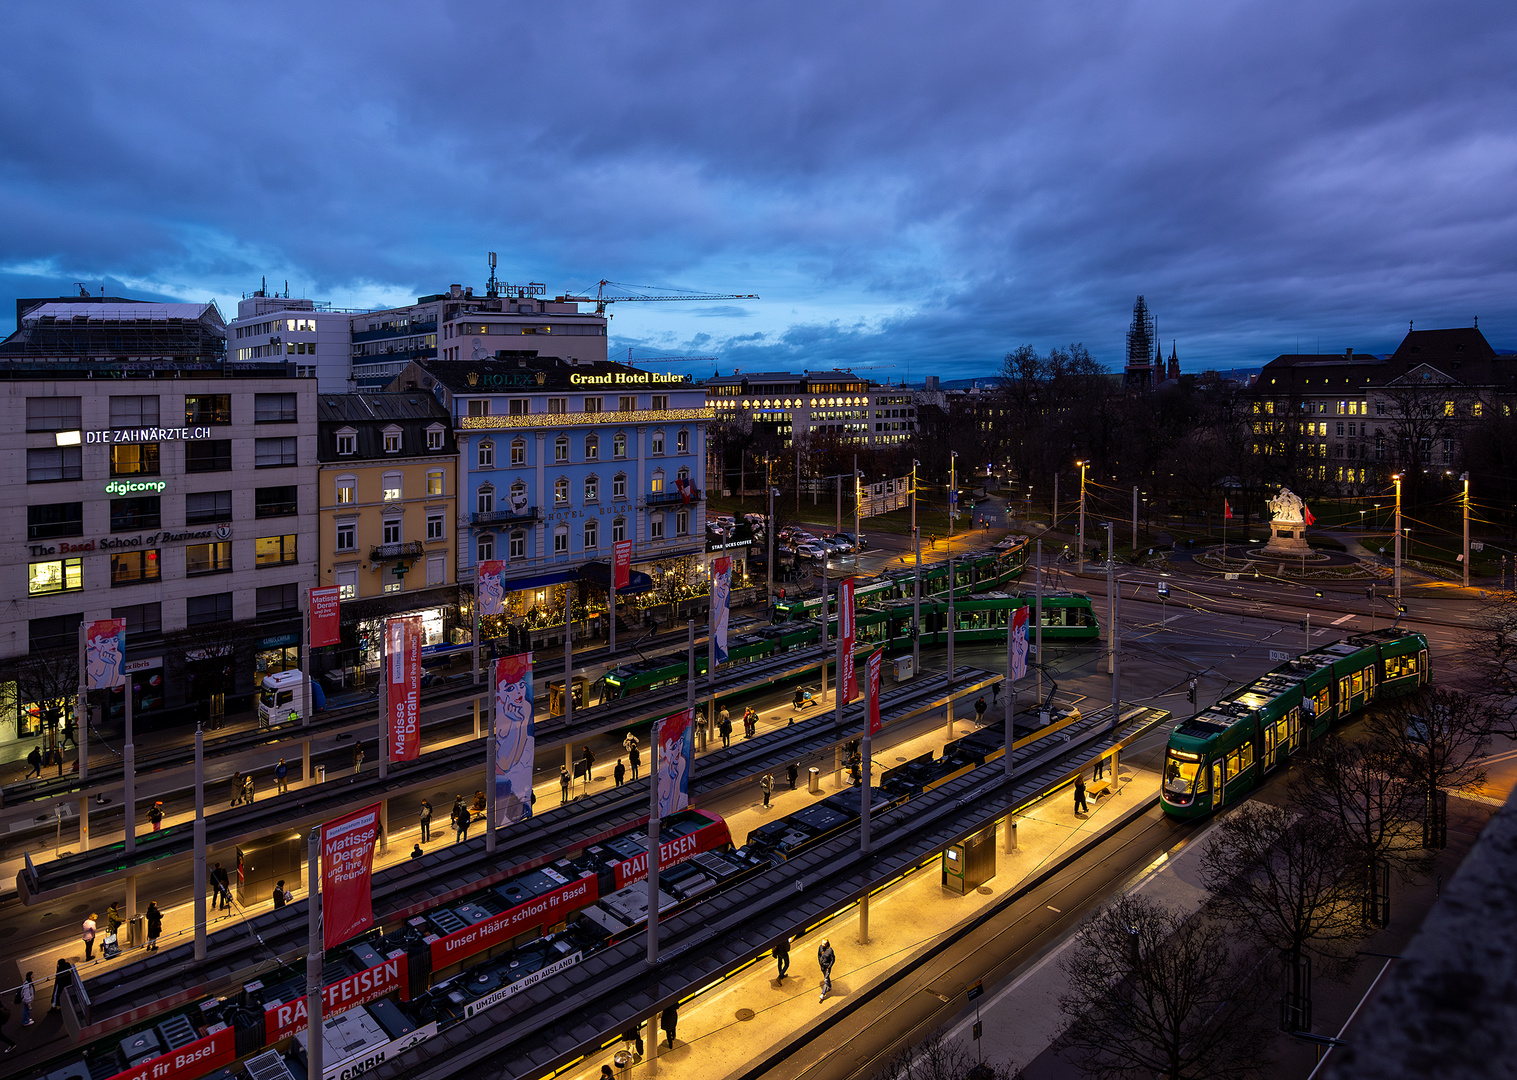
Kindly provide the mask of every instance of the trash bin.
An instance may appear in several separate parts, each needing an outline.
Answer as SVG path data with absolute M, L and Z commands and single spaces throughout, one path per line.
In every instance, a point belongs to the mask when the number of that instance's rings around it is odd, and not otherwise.
M 316 781 L 319 783 L 324 783 L 326 779 L 326 766 L 323 764 L 318 764 L 315 769 L 316 775 Z
M 819 767 L 810 767 L 808 770 L 808 789 L 811 794 L 821 794 L 820 771 Z

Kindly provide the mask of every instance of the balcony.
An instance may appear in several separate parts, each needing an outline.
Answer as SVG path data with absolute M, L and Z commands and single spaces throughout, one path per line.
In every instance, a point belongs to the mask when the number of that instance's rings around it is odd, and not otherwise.
M 422 542 L 417 541 L 381 544 L 373 546 L 369 556 L 371 561 L 389 560 L 409 558 L 417 558 L 423 555 L 424 549 Z
M 528 507 L 520 511 L 507 509 L 487 512 L 476 512 L 471 515 L 471 524 L 477 527 L 535 523 L 539 518 L 538 507 Z
M 685 495 L 676 488 L 662 492 L 650 493 L 646 496 L 646 506 L 672 505 L 685 503 Z M 701 501 L 703 494 L 702 489 L 694 489 L 693 487 L 688 490 L 689 502 L 692 505 Z

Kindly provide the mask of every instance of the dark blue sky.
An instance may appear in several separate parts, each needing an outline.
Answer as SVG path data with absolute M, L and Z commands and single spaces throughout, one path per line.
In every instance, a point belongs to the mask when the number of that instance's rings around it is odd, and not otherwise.
M 502 279 L 545 282 L 552 294 L 611 280 L 763 296 L 760 302 L 617 306 L 611 348 L 720 356 L 722 370 L 847 365 L 889 378 L 988 374 L 1015 345 L 1084 342 L 1101 361 L 1117 365 L 1134 295 L 1144 293 L 1186 368 L 1258 364 L 1283 351 L 1389 351 L 1406 328 L 1479 324 L 1497 348 L 1517 347 L 1514 193 L 1517 4 L 1354 2 L 827 3 L 747 5 L 601 3 L 577 7 L 472 4 L 8 5 L 0 18 L 9 46 L 0 74 L 0 330 L 10 330 L 11 297 L 72 291 L 72 281 L 126 295 L 218 300 L 226 313 L 260 280 L 342 306 L 380 306 L 486 277 L 485 251 L 499 251 Z

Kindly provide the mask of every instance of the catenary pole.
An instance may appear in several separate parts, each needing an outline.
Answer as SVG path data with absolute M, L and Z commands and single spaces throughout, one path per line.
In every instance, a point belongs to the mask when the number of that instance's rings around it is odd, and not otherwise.
M 205 822 L 204 781 L 204 737 L 201 725 L 198 721 L 194 739 L 195 753 L 195 817 L 193 825 L 194 859 L 194 914 L 195 926 L 194 957 L 197 962 L 204 962 L 206 955 L 207 909 L 206 826 Z
M 320 892 L 321 826 L 313 826 L 309 835 L 307 904 L 308 908 L 308 949 L 306 959 L 306 991 L 308 1016 L 307 1037 L 307 1076 L 323 1077 L 322 979 L 324 951 L 322 937 Z

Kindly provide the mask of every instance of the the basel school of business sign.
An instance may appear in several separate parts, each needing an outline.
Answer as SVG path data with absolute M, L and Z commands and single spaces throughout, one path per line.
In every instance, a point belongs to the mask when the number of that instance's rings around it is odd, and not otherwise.
M 164 531 L 130 537 L 108 537 L 74 543 L 63 542 L 53 545 L 28 545 L 29 555 L 33 557 L 61 554 L 73 554 L 104 550 L 147 548 L 151 549 L 166 544 L 199 541 L 225 541 L 231 538 L 233 530 L 231 523 L 221 523 L 204 529 L 181 531 Z

